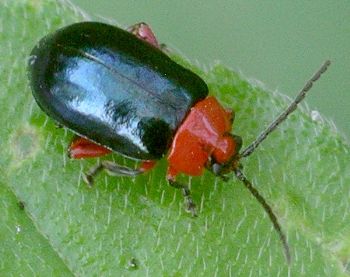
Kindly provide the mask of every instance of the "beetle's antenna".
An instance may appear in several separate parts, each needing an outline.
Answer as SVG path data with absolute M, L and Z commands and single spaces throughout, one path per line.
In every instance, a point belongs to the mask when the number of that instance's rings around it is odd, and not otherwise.
M 312 77 L 308 80 L 304 86 L 298 94 L 294 101 L 266 128 L 252 143 L 241 152 L 240 157 L 246 157 L 253 153 L 260 143 L 265 140 L 265 139 L 270 133 L 276 129 L 278 125 L 286 119 L 297 107 L 300 102 L 305 98 L 306 94 L 311 88 L 314 82 L 318 80 L 320 77 L 327 69 L 330 64 L 330 60 L 326 60 L 323 64 L 318 71 L 314 73 Z
M 235 169 L 235 174 L 237 178 L 241 181 L 242 181 L 245 186 L 263 207 L 265 211 L 268 215 L 274 227 L 274 228 L 278 234 L 283 245 L 286 259 L 289 265 L 291 261 L 291 257 L 288 243 L 287 242 L 285 234 L 284 234 L 276 216 L 269 205 L 264 198 L 253 186 L 250 181 L 247 180 L 247 179 L 240 169 L 236 168 L 238 169 Z

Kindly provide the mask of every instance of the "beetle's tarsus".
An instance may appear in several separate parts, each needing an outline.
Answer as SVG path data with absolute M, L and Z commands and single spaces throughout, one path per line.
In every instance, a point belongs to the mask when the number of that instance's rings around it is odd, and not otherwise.
M 187 186 L 182 188 L 182 192 L 185 199 L 186 205 L 186 211 L 190 213 L 193 217 L 197 217 L 196 206 L 194 202 L 193 201 L 192 197 L 191 197 L 189 188 Z
M 86 173 L 83 173 L 82 177 L 84 181 L 88 186 L 89 188 L 93 187 L 94 179 L 94 178 L 103 168 L 102 164 L 99 162 L 94 166 L 89 169 Z
M 181 190 L 185 200 L 186 206 L 186 211 L 190 213 L 193 217 L 197 217 L 196 206 L 191 196 L 191 192 L 188 186 L 184 184 L 180 183 L 170 179 L 168 179 L 169 185 L 173 187 Z

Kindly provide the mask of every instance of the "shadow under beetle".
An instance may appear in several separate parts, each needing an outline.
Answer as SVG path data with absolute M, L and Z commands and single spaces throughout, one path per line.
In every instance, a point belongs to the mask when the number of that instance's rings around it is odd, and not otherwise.
M 126 31 L 111 25 L 95 22 L 82 22 L 65 27 L 43 38 L 32 51 L 28 69 L 33 94 L 36 101 L 43 111 L 61 125 L 65 126 L 78 135 L 71 144 L 68 151 L 71 158 L 76 159 L 104 156 L 112 151 L 141 162 L 139 169 L 133 169 L 108 161 L 99 162 L 84 175 L 84 181 L 91 186 L 94 178 L 103 168 L 113 175 L 128 176 L 136 176 L 153 168 L 158 160 L 168 153 L 167 179 L 170 185 L 181 190 L 185 198 L 187 209 L 195 217 L 196 211 L 188 185 L 176 182 L 176 176 L 181 173 L 192 176 L 200 176 L 205 168 L 227 181 L 227 174 L 233 172 L 265 209 L 282 242 L 287 262 L 291 259 L 286 237 L 272 209 L 241 171 L 241 159 L 249 156 L 270 133 L 295 110 L 313 84 L 329 66 L 330 62 L 326 61 L 301 90 L 294 101 L 247 147 L 241 152 L 242 139 L 238 136 L 230 133 L 234 118 L 233 111 L 224 107 L 213 97 L 208 95 L 208 86 L 199 76 L 176 63 L 167 56 L 148 25 L 144 23 L 135 24 Z

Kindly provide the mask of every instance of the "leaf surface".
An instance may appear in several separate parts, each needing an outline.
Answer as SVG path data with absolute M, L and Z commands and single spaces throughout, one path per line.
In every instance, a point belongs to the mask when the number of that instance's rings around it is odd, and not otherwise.
M 86 19 L 80 11 L 66 2 L 31 0 L 1 1 L 0 6 L 0 107 L 1 117 L 0 144 L 2 151 L 0 158 L 0 204 L 2 208 L 0 230 L 1 241 L 5 247 L 0 248 L 0 272 L 2 276 L 30 275 L 79 276 L 188 276 L 197 275 L 286 276 L 289 271 L 294 276 L 350 276 L 350 217 L 349 208 L 350 186 L 350 168 L 349 147 L 325 119 L 312 120 L 308 109 L 299 109 L 250 157 L 244 161 L 244 172 L 273 208 L 287 234 L 292 253 L 292 265 L 288 269 L 279 239 L 264 211 L 244 187 L 234 178 L 225 184 L 206 172 L 202 177 L 181 180 L 191 183 L 193 198 L 199 208 L 199 217 L 194 219 L 184 212 L 182 194 L 167 185 L 165 180 L 166 162 L 161 160 L 155 170 L 148 174 L 134 179 L 101 175 L 97 178 L 95 187 L 89 189 L 81 180 L 81 173 L 94 164 L 94 160 L 70 161 L 66 155 L 66 148 L 73 136 L 68 130 L 56 128 L 53 121 L 46 117 L 36 104 L 30 91 L 26 74 L 26 65 L 30 51 L 41 37 L 65 25 Z M 173 56 L 177 61 L 197 72 L 208 82 L 211 91 L 225 106 L 235 109 L 236 117 L 233 132 L 242 136 L 246 146 L 284 108 L 289 100 L 279 94 L 269 92 L 246 81 L 241 76 L 218 64 L 206 72 L 193 66 L 178 56 Z M 130 164 L 114 154 L 110 159 Z M 20 209 L 18 202 L 24 202 L 24 210 Z M 326 74 L 320 82 L 327 82 Z M 318 93 L 316 84 L 312 93 Z

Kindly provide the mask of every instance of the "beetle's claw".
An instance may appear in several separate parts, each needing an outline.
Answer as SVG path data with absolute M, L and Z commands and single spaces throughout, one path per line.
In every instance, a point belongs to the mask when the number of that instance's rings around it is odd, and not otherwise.
M 196 205 L 192 202 L 188 203 L 187 202 L 187 207 L 186 211 L 190 213 L 191 213 L 192 217 L 197 217 L 198 215 L 196 209 Z
M 83 173 L 82 177 L 84 181 L 90 189 L 91 188 L 93 187 L 93 177 L 89 174 Z
M 192 217 L 197 217 L 198 215 L 197 216 L 196 206 L 191 197 L 189 196 L 185 196 L 186 206 L 186 212 L 187 212 L 191 213 Z

